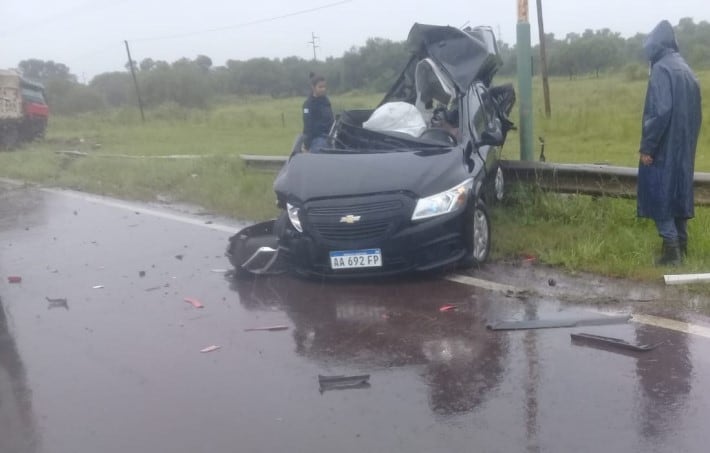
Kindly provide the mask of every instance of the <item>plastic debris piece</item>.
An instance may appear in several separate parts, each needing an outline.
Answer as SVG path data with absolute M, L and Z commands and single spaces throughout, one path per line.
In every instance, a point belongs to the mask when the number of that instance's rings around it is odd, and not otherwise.
M 616 347 L 625 350 L 637 352 L 647 352 L 656 348 L 661 343 L 655 344 L 633 344 L 621 339 L 584 333 L 577 334 L 571 334 L 571 339 L 576 343 L 585 343 L 596 346 Z
M 221 346 L 216 345 L 212 345 L 210 346 L 209 346 L 200 350 L 201 353 L 207 353 L 215 351 L 221 348 Z
M 288 326 L 284 325 L 276 325 L 274 326 L 261 327 L 251 328 L 247 328 L 243 330 L 247 332 L 252 331 L 279 331 L 288 330 L 289 328 Z
M 48 309 L 60 308 L 64 308 L 69 311 L 68 300 L 65 298 L 53 298 L 45 297 L 48 303 Z
M 319 384 L 321 393 L 328 390 L 341 390 L 346 389 L 369 388 L 370 386 L 369 380 L 371 375 L 362 375 L 344 376 L 346 375 L 328 376 L 318 375 Z
M 537 261 L 537 257 L 533 255 L 523 255 L 521 258 L 522 263 L 525 265 L 529 265 L 533 264 Z
M 458 306 L 453 304 L 446 304 L 439 308 L 439 311 L 442 312 L 454 311 L 458 309 Z
M 204 306 L 199 300 L 192 298 L 187 297 L 187 298 L 184 299 L 184 301 L 191 304 L 194 308 L 198 308 L 199 309 L 204 308 Z
M 23 282 L 22 281 L 22 277 L 18 276 L 8 276 L 8 282 L 14 284 Z
M 521 330 L 534 329 L 557 328 L 565 328 L 583 326 L 595 326 L 617 324 L 627 323 L 631 318 L 630 314 L 621 316 L 608 316 L 593 318 L 578 318 L 558 319 L 538 320 L 508 321 L 496 321 L 488 323 L 486 327 L 491 330 Z
M 93 286 L 92 289 L 103 289 L 104 287 L 104 285 L 95 285 L 97 286 Z

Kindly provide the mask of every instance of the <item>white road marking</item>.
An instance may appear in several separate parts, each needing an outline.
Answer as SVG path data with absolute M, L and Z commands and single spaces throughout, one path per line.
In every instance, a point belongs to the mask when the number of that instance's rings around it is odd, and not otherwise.
M 445 279 L 450 281 L 480 288 L 492 291 L 507 293 L 519 293 L 523 291 L 516 287 L 476 278 L 459 274 L 446 276 Z
M 48 188 L 40 188 L 41 191 L 93 203 L 139 213 L 155 217 L 210 229 L 231 234 L 235 234 L 239 229 L 232 226 L 216 223 L 207 223 L 203 220 L 181 215 L 148 208 L 112 199 L 64 190 Z
M 632 316 L 631 322 L 634 322 L 657 327 L 708 338 L 710 338 L 710 328 L 689 323 L 674 320 L 650 315 L 637 314 Z
M 706 338 L 710 338 L 710 328 L 694 324 L 651 315 L 637 314 L 633 314 L 630 321 L 637 323 L 675 331 L 698 336 Z M 507 293 L 521 293 L 522 289 L 512 286 L 458 274 L 446 276 L 446 280 L 492 291 Z M 599 314 L 612 315 L 614 313 L 604 312 Z

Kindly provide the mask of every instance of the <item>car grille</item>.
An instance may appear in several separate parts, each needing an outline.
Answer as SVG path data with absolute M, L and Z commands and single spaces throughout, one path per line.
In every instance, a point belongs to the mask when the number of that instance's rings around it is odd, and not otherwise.
M 306 206 L 307 221 L 312 231 L 323 240 L 332 242 L 355 241 L 376 241 L 384 238 L 395 230 L 397 223 L 401 221 L 406 204 L 402 196 L 393 196 L 389 199 L 369 200 L 358 199 L 346 201 L 342 199 L 313 202 Z M 345 223 L 340 220 L 347 216 L 361 216 L 360 220 L 354 223 Z
M 395 211 L 401 209 L 403 205 L 402 201 L 398 200 L 380 201 L 379 202 L 356 204 L 345 206 L 321 206 L 309 208 L 308 213 L 309 216 L 328 216 L 337 215 L 341 216 L 350 214 L 355 215 L 360 215 Z
M 337 224 L 324 224 L 314 223 L 313 225 L 321 237 L 330 240 L 360 240 L 377 238 L 386 234 L 391 223 L 384 220 L 384 222 L 367 222 L 360 224 L 351 225 Z

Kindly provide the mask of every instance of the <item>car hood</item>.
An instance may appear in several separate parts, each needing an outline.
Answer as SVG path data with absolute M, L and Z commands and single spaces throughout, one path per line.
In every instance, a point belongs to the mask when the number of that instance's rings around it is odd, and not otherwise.
M 462 151 L 456 147 L 442 150 L 421 152 L 397 152 L 370 154 L 315 154 L 307 153 L 294 155 L 278 176 L 274 184 L 274 189 L 281 200 L 306 202 L 313 199 L 364 195 L 388 192 L 407 192 L 416 197 L 422 197 L 434 194 L 450 188 L 462 182 L 466 177 Z

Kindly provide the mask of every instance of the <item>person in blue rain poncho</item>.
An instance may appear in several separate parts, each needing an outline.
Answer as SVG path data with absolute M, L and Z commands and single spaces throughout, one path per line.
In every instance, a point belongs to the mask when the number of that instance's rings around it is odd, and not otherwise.
M 668 21 L 661 21 L 645 40 L 644 50 L 651 66 L 643 115 L 638 178 L 638 217 L 653 219 L 663 242 L 661 255 L 656 265 L 679 265 L 688 250 L 687 220 L 694 216 L 693 180 L 696 149 L 702 119 L 700 90 L 697 78 L 680 54 L 672 26 Z

